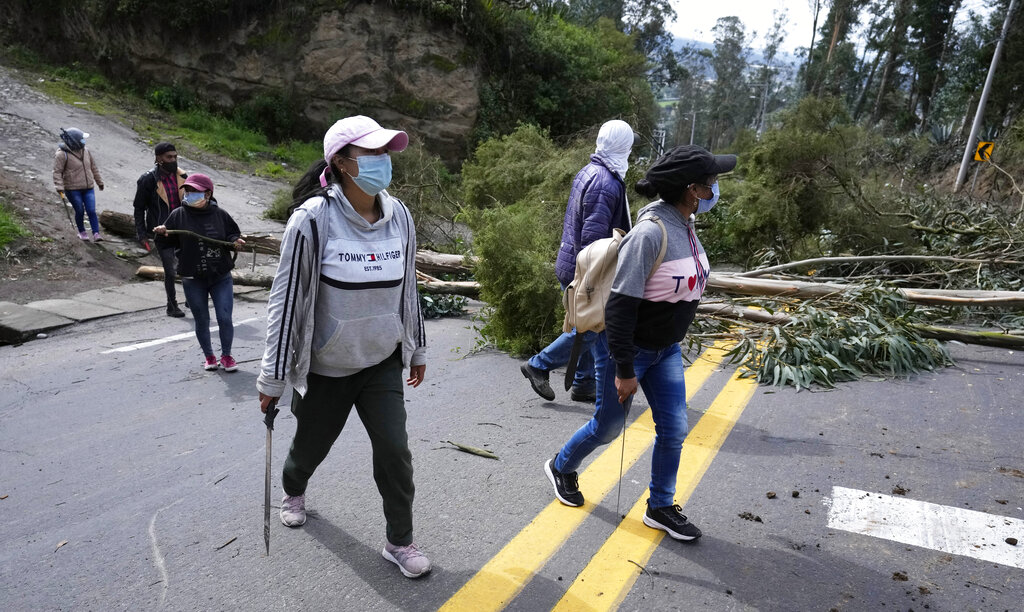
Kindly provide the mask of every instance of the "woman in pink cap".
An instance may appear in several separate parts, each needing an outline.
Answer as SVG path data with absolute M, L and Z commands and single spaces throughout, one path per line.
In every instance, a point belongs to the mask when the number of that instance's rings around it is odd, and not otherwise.
M 164 224 L 153 228 L 154 233 L 166 237 L 166 243 L 175 248 L 178 277 L 182 279 L 183 291 L 195 322 L 195 334 L 205 355 L 204 369 L 212 371 L 221 367 L 228 372 L 235 372 L 238 366 L 231 354 L 233 335 L 232 311 L 233 307 L 233 283 L 231 273 L 234 263 L 229 242 L 236 251 L 244 245 L 239 228 L 229 214 L 219 207 L 213 196 L 214 182 L 205 174 L 193 173 L 183 183 L 184 195 L 181 206 L 171 211 Z M 221 356 L 219 362 L 212 348 L 208 299 L 212 300 L 219 329 Z
M 323 161 L 316 162 L 294 188 L 292 211 L 282 240 L 280 261 L 268 303 L 266 348 L 257 385 L 263 413 L 282 395 L 288 382 L 293 388 L 291 410 L 297 419 L 296 431 L 283 471 L 282 523 L 296 528 L 306 521 L 305 498 L 307 483 L 341 432 L 354 405 L 372 444 L 373 474 L 382 499 L 387 531 L 382 556 L 397 565 L 405 577 L 416 578 L 430 572 L 430 561 L 413 543 L 412 507 L 414 494 L 412 461 L 408 443 L 402 369 L 409 368 L 405 384 L 417 388 L 425 375 L 425 335 L 416 284 L 415 265 L 416 240 L 413 220 L 405 205 L 387 192 L 392 170 L 389 153 L 404 151 L 409 141 L 406 132 L 385 129 L 365 115 L 340 119 L 325 133 Z

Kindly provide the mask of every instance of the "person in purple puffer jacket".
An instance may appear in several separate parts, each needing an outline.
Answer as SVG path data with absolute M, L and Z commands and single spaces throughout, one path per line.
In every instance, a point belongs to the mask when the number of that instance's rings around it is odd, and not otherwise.
M 595 153 L 590 157 L 590 162 L 578 172 L 574 179 L 564 219 L 562 239 L 555 265 L 556 275 L 563 290 L 574 278 L 577 255 L 584 247 L 597 240 L 611 236 L 613 229 L 618 228 L 627 231 L 632 227 L 624 180 L 628 165 L 628 159 L 634 140 L 634 133 L 629 124 L 621 120 L 612 120 L 603 124 L 597 137 Z M 556 397 L 549 383 L 550 370 L 567 365 L 576 335 L 574 331 L 562 334 L 543 350 L 522 364 L 521 370 L 536 393 L 551 402 Z M 595 398 L 594 360 L 590 350 L 596 335 L 593 331 L 582 334 L 583 345 L 570 396 L 573 401 L 594 402 Z

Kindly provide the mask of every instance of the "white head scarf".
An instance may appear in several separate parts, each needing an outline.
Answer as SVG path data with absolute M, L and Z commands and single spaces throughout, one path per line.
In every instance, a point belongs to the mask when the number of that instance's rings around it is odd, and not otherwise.
M 624 180 L 628 165 L 628 159 L 634 140 L 634 133 L 629 124 L 621 120 L 611 120 L 602 125 L 597 138 L 595 155 L 605 162 L 606 166 Z

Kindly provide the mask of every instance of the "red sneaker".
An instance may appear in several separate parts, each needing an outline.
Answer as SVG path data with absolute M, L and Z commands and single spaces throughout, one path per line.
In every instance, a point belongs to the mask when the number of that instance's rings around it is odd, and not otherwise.
M 235 360 L 229 355 L 222 355 L 220 360 L 220 364 L 223 369 L 227 372 L 233 372 L 237 370 L 238 366 Z
M 208 371 L 215 370 L 218 368 L 218 362 L 216 357 L 212 355 L 205 357 L 204 369 Z

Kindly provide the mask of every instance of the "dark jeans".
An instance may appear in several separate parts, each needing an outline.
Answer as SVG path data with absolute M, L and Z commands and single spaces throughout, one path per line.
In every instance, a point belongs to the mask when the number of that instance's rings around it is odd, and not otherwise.
M 294 392 L 291 409 L 297 420 L 296 432 L 284 466 L 282 481 L 285 493 L 292 496 L 304 495 L 310 477 L 325 458 L 344 427 L 353 405 L 369 436 L 372 449 L 373 475 L 383 502 L 387 540 L 393 545 L 404 546 L 413 542 L 412 506 L 414 495 L 412 459 L 408 444 L 400 352 L 396 351 L 393 355 L 382 362 L 347 377 L 328 377 L 310 373 L 305 398 Z
M 100 227 L 95 208 L 95 194 L 93 189 L 85 189 L 83 190 L 66 190 L 65 194 L 75 210 L 75 221 L 79 232 L 85 232 L 84 217 L 87 213 L 93 233 L 99 233 Z
M 176 304 L 176 291 L 175 287 L 176 273 L 176 267 L 175 248 L 171 246 L 167 246 L 154 241 L 154 244 L 162 263 L 164 274 L 164 282 L 168 305 Z
M 206 357 L 215 356 L 211 342 L 208 297 L 212 299 L 219 330 L 222 355 L 230 355 L 233 339 L 232 311 L 233 307 L 233 281 L 230 272 L 216 279 L 208 280 L 184 278 L 182 282 L 186 301 L 193 315 L 195 323 L 195 334 Z

